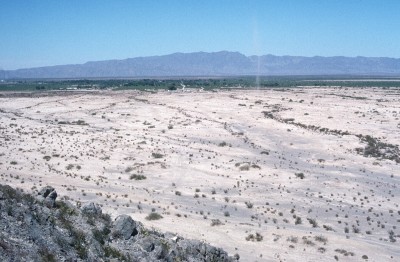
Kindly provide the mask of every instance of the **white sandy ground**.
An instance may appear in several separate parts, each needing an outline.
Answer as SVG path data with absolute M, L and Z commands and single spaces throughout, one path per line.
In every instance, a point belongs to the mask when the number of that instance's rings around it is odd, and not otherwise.
M 400 89 L 300 88 L 280 90 L 243 90 L 212 92 L 191 91 L 187 92 L 90 92 L 34 97 L 0 97 L 0 183 L 22 188 L 29 192 L 46 185 L 55 187 L 60 196 L 75 202 L 96 201 L 115 217 L 119 214 L 130 214 L 133 218 L 162 231 L 176 232 L 187 238 L 201 239 L 227 250 L 231 255 L 238 253 L 243 261 L 335 261 L 335 256 L 341 261 L 363 261 L 362 255 L 367 255 L 370 261 L 400 261 L 400 165 L 390 160 L 381 160 L 357 154 L 355 148 L 365 146 L 354 134 L 371 135 L 387 143 L 400 144 Z M 294 118 L 295 122 L 351 132 L 346 136 L 320 133 L 264 117 L 263 111 L 269 111 L 279 108 L 275 115 L 284 118 Z M 153 210 L 161 214 L 164 219 L 149 221 L 144 218 Z M 256 232 L 263 236 L 262 241 L 247 241 L 245 237 Z M 245 162 L 255 164 L 248 170 L 240 170 L 239 164 Z M 82 120 L 88 125 L 59 124 L 60 121 L 70 122 Z M 132 174 L 146 175 L 146 180 L 129 179 Z M 306 218 L 315 219 L 318 225 L 314 229 Z M 219 219 L 223 225 L 211 226 L 212 219 Z M 392 229 L 396 242 L 390 242 L 388 233 Z M 305 179 L 297 178 L 294 173 L 304 173 Z M 154 158 L 151 153 L 161 153 L 163 158 Z M 295 224 L 295 217 L 301 217 L 302 224 Z M 251 202 L 254 206 L 248 209 L 246 202 Z M 337 250 L 347 250 L 347 256 Z M 314 236 L 323 236 L 318 242 Z

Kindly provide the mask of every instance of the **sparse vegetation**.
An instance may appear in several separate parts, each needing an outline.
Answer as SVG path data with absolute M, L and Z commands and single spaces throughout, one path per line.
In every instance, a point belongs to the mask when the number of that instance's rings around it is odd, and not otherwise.
M 164 156 L 164 155 L 160 153 L 153 152 L 152 155 L 152 157 L 157 159 L 165 157 Z
M 158 220 L 163 218 L 164 217 L 159 214 L 155 212 L 153 212 L 151 213 L 147 216 L 145 218 L 148 220 Z
M 137 174 L 134 174 L 130 175 L 130 177 L 131 181 L 132 179 L 135 180 L 145 180 L 146 178 L 146 176 Z
M 245 203 L 248 209 L 249 207 L 249 209 L 253 208 L 253 202 L 252 204 L 249 200 L 249 202 L 245 202 Z
M 254 233 L 256 234 L 249 234 L 246 238 L 247 241 L 254 241 L 252 242 L 256 241 L 259 242 L 263 240 L 263 236 L 259 233 Z
M 271 86 L 267 91 L 253 91 L 225 90 L 236 80 L 226 79 L 223 89 L 210 90 L 214 80 L 199 80 L 209 92 L 201 92 L 189 84 L 197 81 L 184 79 L 180 80 L 185 87 L 172 93 L 156 91 L 169 80 L 137 80 L 124 79 L 112 88 L 135 88 L 134 84 L 143 83 L 147 90 L 143 92 L 97 92 L 48 92 L 50 84 L 44 84 L 46 93 L 15 94 L 15 104 L 6 101 L 0 107 L 0 148 L 0 179 L 5 184 L 19 185 L 26 189 L 37 190 L 50 181 L 52 185 L 62 188 L 59 195 L 80 208 L 93 198 L 107 210 L 114 210 L 115 214 L 126 211 L 140 220 L 155 212 L 165 219 L 151 223 L 164 230 L 169 230 L 169 226 L 193 223 L 193 227 L 205 227 L 216 232 L 200 237 L 207 241 L 208 236 L 232 237 L 229 242 L 250 261 L 267 258 L 241 247 L 249 235 L 259 231 L 272 247 L 277 247 L 277 259 L 289 260 L 310 254 L 346 260 L 345 254 L 333 250 L 343 248 L 357 253 L 356 259 L 362 259 L 364 253 L 370 260 L 383 255 L 385 248 L 376 251 L 373 257 L 361 248 L 365 241 L 392 248 L 399 240 L 399 204 L 396 183 L 398 179 L 396 157 L 398 144 L 395 135 L 400 123 L 400 112 L 396 106 L 398 89 L 333 87 L 291 88 Z M 94 239 L 102 246 L 116 247 L 116 241 L 112 233 L 103 232 L 103 222 L 88 216 L 85 221 L 89 227 L 81 243 L 88 243 Z M 61 228 L 68 233 L 78 225 L 76 208 L 57 204 L 52 211 L 57 214 L 53 229 Z M 15 208 L 1 204 L 1 217 L 21 222 Z M 75 252 L 72 237 L 56 240 Z M 262 248 L 260 243 L 250 237 L 246 245 Z M 281 253 L 280 247 L 288 248 L 288 254 L 278 258 Z M 47 251 L 42 249 L 43 259 L 52 260 Z M 117 253 L 104 259 L 122 260 Z M 1 92 L 1 99 L 8 101 L 11 95 Z M 188 232 L 186 236 L 196 238 L 198 233 Z M 15 105 L 23 100 L 24 108 Z M 215 83 L 224 83 L 223 79 L 216 79 Z M 48 244 L 50 254 L 55 251 Z M 321 80 L 319 84 L 332 84 Z M 179 232 L 174 226 L 170 231 Z M 367 97 L 362 100 L 355 97 Z
M 211 226 L 219 226 L 224 224 L 218 219 L 212 219 L 211 222 Z
M 309 218 L 307 218 L 307 219 L 312 226 L 313 227 L 315 228 L 318 227 L 318 224 L 315 219 Z

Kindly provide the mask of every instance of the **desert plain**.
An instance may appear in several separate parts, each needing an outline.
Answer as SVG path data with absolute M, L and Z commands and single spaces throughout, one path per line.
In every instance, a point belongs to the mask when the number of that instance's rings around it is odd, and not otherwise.
M 386 88 L 312 87 L 253 90 L 204 90 L 152 91 L 90 91 L 14 93 L 8 92 L 0 93 L 0 182 L 32 192 L 46 185 L 55 187 L 59 196 L 78 206 L 88 202 L 97 202 L 114 217 L 120 214 L 130 214 L 132 218 L 158 230 L 177 233 L 186 238 L 200 239 L 224 249 L 231 255 L 238 254 L 241 261 L 400 261 L 400 150 L 400 88 Z M 155 220 L 146 219 L 150 213 L 158 213 L 163 218 Z

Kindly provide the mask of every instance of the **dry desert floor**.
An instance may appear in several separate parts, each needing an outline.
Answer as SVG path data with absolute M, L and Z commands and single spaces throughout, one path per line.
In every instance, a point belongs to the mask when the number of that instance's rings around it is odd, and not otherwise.
M 244 261 L 400 261 L 400 158 L 399 154 L 400 132 L 400 88 L 327 88 L 203 91 L 198 90 L 169 92 L 113 91 L 32 93 L 0 93 L 0 183 L 21 188 L 28 192 L 49 184 L 57 189 L 59 196 L 76 204 L 96 202 L 113 215 L 128 214 L 147 225 L 163 231 L 175 232 L 187 238 L 199 239 L 223 248 L 232 255 L 237 254 Z M 156 221 L 145 219 L 152 211 L 164 217 Z

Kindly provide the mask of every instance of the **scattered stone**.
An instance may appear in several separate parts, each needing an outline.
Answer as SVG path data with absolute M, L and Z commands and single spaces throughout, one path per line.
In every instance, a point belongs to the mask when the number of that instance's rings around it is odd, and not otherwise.
M 43 196 L 41 197 L 45 198 L 52 192 L 56 190 L 52 187 L 50 186 L 46 186 L 44 187 L 39 191 L 38 195 Z
M 102 210 L 100 206 L 99 205 L 92 202 L 89 203 L 84 205 L 83 205 L 81 209 L 83 213 L 89 215 L 93 215 L 98 216 L 102 214 Z
M 126 215 L 121 215 L 116 218 L 114 225 L 113 234 L 113 236 L 118 238 L 118 237 L 122 238 L 126 240 L 130 238 L 132 235 L 136 235 L 137 233 L 136 227 L 136 223 L 130 216 Z
M 55 201 L 57 197 L 57 193 L 54 188 L 50 186 L 46 186 L 40 190 L 38 194 L 39 196 L 39 200 L 43 202 L 48 208 L 52 208 L 55 207 Z

